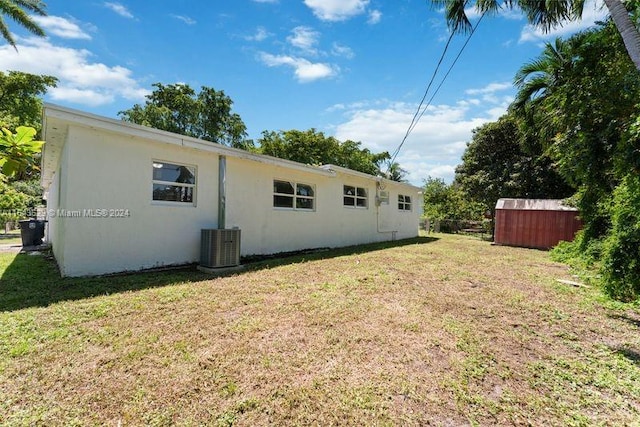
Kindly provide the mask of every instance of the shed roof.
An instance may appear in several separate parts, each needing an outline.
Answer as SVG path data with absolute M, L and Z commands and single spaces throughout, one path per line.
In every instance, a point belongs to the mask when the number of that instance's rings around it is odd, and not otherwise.
M 579 209 L 563 204 L 563 200 L 555 199 L 527 199 L 503 198 L 498 200 L 495 206 L 496 210 L 528 210 L 551 211 L 577 211 Z

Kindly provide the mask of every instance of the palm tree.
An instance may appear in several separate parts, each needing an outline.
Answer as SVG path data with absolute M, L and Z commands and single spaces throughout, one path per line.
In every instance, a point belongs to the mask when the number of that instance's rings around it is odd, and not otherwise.
M 524 135 L 530 135 L 522 142 L 529 147 L 542 144 L 541 148 L 553 140 L 557 130 L 554 124 L 561 110 L 561 103 L 550 101 L 556 91 L 560 90 L 571 78 L 577 56 L 577 50 L 585 38 L 579 34 L 567 40 L 556 39 L 554 43 L 546 43 L 544 50 L 537 58 L 523 65 L 517 72 L 514 78 L 514 83 L 518 90 L 510 109 L 518 114 L 522 119 L 519 125 L 538 130 L 534 132 L 525 132 Z M 531 139 L 531 134 L 537 135 L 537 138 Z
M 533 0 L 475 0 L 475 9 L 480 13 L 495 13 L 503 7 L 511 8 L 518 7 L 522 10 L 530 23 L 548 30 L 564 21 L 580 19 L 582 15 L 585 0 L 553 0 L 549 1 Z M 632 21 L 628 12 L 622 0 L 604 0 L 614 22 L 623 39 L 626 49 L 636 68 L 640 72 L 640 33 Z M 455 32 L 465 32 L 470 31 L 472 27 L 465 10 L 470 0 L 431 0 L 434 4 L 444 6 L 448 25 Z
M 574 60 L 573 43 L 571 42 L 577 39 L 565 40 L 557 38 L 554 43 L 546 43 L 545 47 L 540 56 L 532 61 L 525 64 L 518 70 L 514 78 L 514 83 L 518 90 L 516 97 L 511 107 L 518 110 L 524 109 L 526 105 L 534 104 L 543 99 L 550 91 L 562 85 L 565 81 L 567 72 L 571 69 Z
M 35 13 L 41 16 L 46 16 L 45 5 L 41 0 L 0 0 L 0 33 L 7 42 L 17 50 L 15 41 L 3 17 L 4 14 L 9 17 L 37 36 L 44 37 L 45 35 L 43 30 L 32 18 L 27 12 L 28 11 Z
M 388 170 L 385 177 L 393 181 L 402 182 L 406 182 L 405 178 L 407 174 L 406 170 L 400 167 L 400 163 L 394 162 L 388 165 Z

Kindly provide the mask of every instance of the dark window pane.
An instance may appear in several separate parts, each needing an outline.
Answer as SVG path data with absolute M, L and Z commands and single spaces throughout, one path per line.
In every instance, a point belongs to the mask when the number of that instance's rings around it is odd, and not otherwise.
M 282 181 L 274 181 L 274 193 L 289 194 L 294 194 L 294 189 L 291 183 L 290 182 Z
M 404 205 L 403 203 L 399 203 L 398 205 L 398 209 L 400 210 L 404 210 Z
M 365 199 L 359 199 L 361 198 L 357 199 L 357 206 L 360 207 L 367 207 L 367 200 Z
M 343 201 L 344 206 L 355 206 L 355 198 L 351 197 L 349 197 L 345 196 L 344 198 L 343 196 L 344 203 Z
M 358 187 L 357 190 L 357 195 L 360 197 L 367 197 L 367 194 L 366 189 Z
M 167 163 L 157 162 L 153 162 L 153 180 L 191 184 L 195 184 L 195 168 Z
M 193 203 L 193 192 L 194 188 L 190 187 L 174 186 L 162 184 L 153 184 L 153 200 L 162 201 L 169 201 L 182 202 Z
M 297 184 L 297 195 L 303 196 L 312 197 L 314 196 L 314 192 L 312 187 L 308 185 L 302 184 Z
M 405 203 L 410 204 L 411 202 L 411 197 L 409 196 L 404 196 L 404 199 Z
M 355 195 L 355 188 L 351 186 L 344 186 L 343 194 L 345 195 L 349 195 L 351 196 Z
M 274 195 L 274 207 L 291 208 L 293 208 L 293 197 L 287 196 Z
M 404 196 L 402 195 L 398 195 L 398 201 L 399 203 L 403 203 L 404 201 Z
M 296 198 L 296 208 L 301 209 L 313 209 L 313 199 L 300 198 Z

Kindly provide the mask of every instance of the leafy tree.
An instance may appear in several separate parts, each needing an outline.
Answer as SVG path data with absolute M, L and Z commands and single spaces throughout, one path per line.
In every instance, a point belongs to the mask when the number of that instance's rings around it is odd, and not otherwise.
M 450 28 L 457 32 L 465 32 L 471 30 L 471 24 L 468 18 L 467 13 L 470 3 L 474 3 L 476 12 L 483 13 L 495 14 L 503 7 L 512 8 L 517 7 L 521 9 L 531 24 L 541 27 L 545 31 L 567 20 L 577 20 L 581 18 L 585 0 L 555 0 L 547 1 L 525 0 L 477 0 L 473 2 L 466 0 L 432 0 L 432 3 L 445 8 L 446 19 Z M 640 34 L 622 0 L 604 0 L 619 34 L 621 34 L 624 41 L 624 45 L 637 70 L 640 70 Z M 633 7 L 634 2 L 630 1 L 628 6 Z
M 232 112 L 233 101 L 223 92 L 204 86 L 198 94 L 187 84 L 176 84 L 164 85 L 160 83 L 152 84 L 156 89 L 148 95 L 145 105 L 136 104 L 130 109 L 118 113 L 122 120 L 226 145 L 238 148 L 247 148 L 246 127 L 239 115 Z
M 436 178 L 428 177 L 424 182 L 423 195 L 424 207 L 423 211 L 425 216 L 431 220 L 478 220 L 482 218 L 485 209 L 483 205 L 477 202 L 472 201 L 465 195 L 460 186 L 455 183 L 448 185 L 441 178 Z
M 46 75 L 36 75 L 15 71 L 10 71 L 6 74 L 0 71 L 0 127 L 14 129 L 20 126 L 28 126 L 39 130 L 41 125 L 42 115 L 42 101 L 40 97 L 45 94 L 50 87 L 55 87 L 58 80 L 54 77 Z
M 4 175 L 0 175 L 0 228 L 4 228 L 5 224 L 10 221 L 17 221 L 25 218 L 31 215 L 29 210 L 34 209 L 42 204 L 42 189 L 37 180 L 27 181 L 18 181 L 10 182 Z
M 640 174 L 629 174 L 615 190 L 611 209 L 612 219 L 612 228 L 604 243 L 602 268 L 606 292 L 615 298 L 623 300 L 632 300 L 640 297 Z
M 16 221 L 23 218 L 28 206 L 28 196 L 25 194 L 18 191 L 5 182 L 4 176 L 0 176 L 0 227 L 4 228 L 5 224 L 10 221 Z
M 0 137 L 0 171 L 2 175 L 9 177 L 15 176 L 28 169 L 37 169 L 36 157 L 41 151 L 44 141 L 38 141 L 34 140 L 36 133 L 35 128 L 20 126 L 17 130 L 15 134 L 3 127 Z
M 585 225 L 585 236 L 581 241 L 583 245 L 588 245 L 592 239 L 598 239 L 607 233 L 611 224 L 610 215 L 607 210 L 614 189 L 633 166 L 633 162 L 627 158 L 634 151 L 622 145 L 623 137 L 638 109 L 637 103 L 640 95 L 640 76 L 626 54 L 619 34 L 610 22 L 600 28 L 575 35 L 562 44 L 562 61 L 552 60 L 549 45 L 538 59 L 532 62 L 540 67 L 524 66 L 517 75 L 521 93 L 516 98 L 522 101 L 520 107 L 527 123 L 521 129 L 527 139 L 546 148 L 564 178 L 579 190 L 577 199 Z M 543 79 L 546 83 L 543 91 L 535 98 L 528 95 L 528 84 Z
M 548 45 L 541 56 L 521 69 L 516 80 L 520 88 L 517 98 L 520 102 L 512 112 L 524 118 L 519 128 L 530 145 L 544 147 L 563 177 L 578 189 L 576 199 L 585 227 L 572 245 L 566 245 L 561 249 L 573 262 L 584 263 L 600 260 L 605 289 L 610 296 L 621 299 L 630 299 L 640 297 L 640 270 L 638 249 L 640 242 L 640 216 L 639 212 L 640 168 L 640 75 L 626 53 L 624 45 L 619 33 L 610 21 L 599 28 L 581 33 L 553 46 Z
M 32 12 L 42 16 L 46 16 L 45 5 L 41 0 L 0 0 L 0 33 L 5 40 L 17 50 L 15 41 L 2 15 L 8 16 L 13 20 L 21 25 L 33 34 L 42 37 L 46 36 L 43 30 L 27 12 Z
M 471 200 L 481 203 L 485 210 L 494 210 L 497 199 L 508 197 L 531 198 L 564 198 L 573 194 L 573 189 L 569 187 L 559 175 L 550 159 L 540 152 L 527 152 L 520 146 L 521 138 L 517 118 L 509 114 L 502 117 L 496 122 L 488 123 L 474 130 L 472 140 L 468 145 L 462 157 L 462 164 L 457 167 L 455 182 L 467 196 Z
M 306 131 L 293 130 L 283 131 L 263 131 L 262 136 L 258 141 L 260 147 L 255 150 L 263 154 L 312 165 L 333 164 L 372 175 L 384 176 L 381 167 L 390 158 L 389 153 L 385 152 L 376 154 L 365 148 L 361 148 L 361 143 L 349 140 L 342 142 L 333 137 L 328 137 L 315 129 L 310 129 Z
M 14 190 L 26 196 L 26 208 L 36 208 L 42 204 L 43 196 L 43 190 L 40 184 L 39 179 L 30 179 L 32 180 L 14 181 L 9 184 Z

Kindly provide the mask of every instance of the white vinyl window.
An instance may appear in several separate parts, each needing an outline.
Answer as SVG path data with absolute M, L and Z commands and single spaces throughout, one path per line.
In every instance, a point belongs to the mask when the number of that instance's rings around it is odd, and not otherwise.
M 344 185 L 343 188 L 343 204 L 345 207 L 362 208 L 367 208 L 368 204 L 367 189 L 360 187 Z
M 277 208 L 286 208 L 298 210 L 315 210 L 315 191 L 312 185 L 280 180 L 274 180 L 273 185 L 274 190 L 273 201 L 273 206 Z
M 411 200 L 411 196 L 405 195 L 398 195 L 398 209 L 400 210 L 407 211 L 411 211 L 412 209 L 411 204 L 412 204 Z
M 152 166 L 153 175 L 152 176 L 152 200 L 155 201 L 195 204 L 196 180 L 196 167 L 183 165 L 154 160 Z

